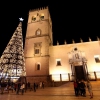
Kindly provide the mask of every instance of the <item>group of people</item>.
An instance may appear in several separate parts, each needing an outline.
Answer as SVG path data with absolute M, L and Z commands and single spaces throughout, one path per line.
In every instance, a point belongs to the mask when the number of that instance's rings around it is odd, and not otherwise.
M 19 82 L 15 83 L 11 82 L 6 82 L 2 81 L 1 83 L 0 81 L 0 88 L 1 94 L 4 94 L 4 91 L 8 91 L 8 94 L 11 89 L 12 93 L 14 90 L 16 93 L 17 94 L 21 93 L 23 96 L 24 92 L 27 92 L 25 91 L 29 89 L 30 90 L 34 90 L 32 91 L 36 92 L 36 90 L 38 87 L 43 88 L 44 88 L 44 82 L 40 82 L 39 84 L 35 82 L 32 84 L 29 83 L 31 82 L 24 83 L 26 82 Z
M 73 86 L 74 84 L 74 87 L 75 95 L 78 96 L 80 95 L 86 97 L 86 88 L 87 88 L 90 95 L 90 99 L 94 98 L 93 97 L 92 85 L 91 84 L 89 80 L 88 79 L 86 83 L 85 84 L 84 80 L 78 81 L 79 80 L 75 80 Z
M 0 83 L 1 94 L 3 94 L 5 87 L 8 89 L 8 93 L 10 89 L 11 90 L 12 90 L 13 93 L 13 89 L 16 93 L 17 94 L 19 94 L 20 90 L 23 96 L 24 92 L 26 92 L 27 89 L 31 89 L 29 90 L 33 89 L 34 92 L 36 92 L 36 90 L 38 87 L 43 88 L 44 88 L 44 82 L 36 83 L 34 81 L 33 86 L 32 84 L 31 86 L 29 82 L 25 84 L 24 82 L 20 83 L 19 81 L 19 83 L 15 83 L 11 82 L 12 83 L 7 82 L 9 83 L 1 82 Z M 86 97 L 86 88 L 87 88 L 90 95 L 90 99 L 94 97 L 93 96 L 92 86 L 89 80 L 88 79 L 86 83 L 84 80 L 78 81 L 79 80 L 75 80 L 73 84 L 74 86 L 75 96 L 79 96 L 80 95 Z
M 12 92 L 15 91 L 17 95 L 18 93 L 19 95 L 20 90 L 23 95 L 25 88 L 25 83 L 24 82 L 20 83 L 21 82 L 16 83 L 10 82 L 6 82 L 2 81 L 1 83 L 0 81 L 0 86 L 1 94 L 4 94 L 4 91 L 7 91 L 9 94 L 10 89 Z
M 39 83 L 35 82 L 33 83 L 33 87 L 30 83 L 29 81 L 27 84 L 27 88 L 30 89 L 31 92 L 32 88 L 35 93 L 36 91 L 36 89 L 41 88 L 45 89 L 44 88 L 44 82 L 40 81 Z

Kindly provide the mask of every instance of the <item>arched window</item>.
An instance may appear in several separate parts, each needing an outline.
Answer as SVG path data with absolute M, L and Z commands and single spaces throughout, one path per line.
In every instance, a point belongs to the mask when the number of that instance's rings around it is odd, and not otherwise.
M 43 20 L 44 18 L 44 14 L 42 14 L 44 13 L 40 14 L 40 19 Z
M 37 64 L 36 68 L 37 66 L 37 70 L 40 70 L 40 64 Z
M 36 15 L 35 15 L 33 16 L 32 17 L 32 21 L 36 21 Z
M 38 28 L 36 31 L 36 35 L 39 36 L 37 35 L 41 35 L 41 29 Z

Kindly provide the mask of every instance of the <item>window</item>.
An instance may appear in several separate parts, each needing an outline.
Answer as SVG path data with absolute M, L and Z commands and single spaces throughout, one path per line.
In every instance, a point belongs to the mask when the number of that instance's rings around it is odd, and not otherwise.
M 37 64 L 37 70 L 40 70 L 40 64 Z
M 100 56 L 98 55 L 96 55 L 94 56 L 95 60 L 96 63 L 100 63 Z
M 41 14 L 40 17 L 41 20 L 45 19 L 44 18 L 44 14 Z
M 95 61 L 98 62 L 99 62 L 99 58 L 95 58 Z
M 39 61 L 37 64 L 36 62 L 36 71 L 41 70 L 41 65 Z
M 41 56 L 41 49 L 42 45 L 41 47 L 42 43 L 40 42 L 38 43 L 34 43 L 34 56 L 38 57 Z
M 36 35 L 39 36 L 37 35 L 41 35 L 41 30 L 39 29 L 36 30 Z
M 59 61 L 57 61 L 57 66 L 61 66 L 61 62 Z
M 41 19 L 44 19 L 44 16 L 41 16 Z
M 56 66 L 61 66 L 61 59 L 56 59 L 56 64 L 57 62 Z
M 35 49 L 35 54 L 39 54 L 39 49 Z
M 36 16 L 32 16 L 32 21 L 35 21 L 36 20 Z

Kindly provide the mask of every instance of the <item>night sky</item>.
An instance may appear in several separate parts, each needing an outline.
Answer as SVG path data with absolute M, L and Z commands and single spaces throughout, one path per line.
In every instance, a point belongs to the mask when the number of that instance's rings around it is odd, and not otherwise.
M 60 45 L 64 44 L 64 40 L 66 40 L 68 44 L 70 44 L 72 43 L 72 39 L 74 39 L 76 43 L 80 42 L 80 38 L 82 38 L 84 42 L 87 42 L 89 37 L 93 40 L 91 41 L 95 41 L 97 36 L 100 37 L 100 9 L 99 2 L 74 2 L 70 1 L 70 2 L 61 1 L 61 0 L 53 2 L 54 1 L 44 0 L 41 1 L 37 0 L 38 1 L 32 0 L 27 0 L 23 2 L 16 0 L 11 1 L 13 2 L 6 2 L 4 1 L 1 3 L 2 7 L 0 10 L 1 27 L 0 32 L 0 54 L 1 56 L 15 30 L 19 23 L 19 18 L 21 17 L 24 19 L 23 24 L 23 37 L 25 41 L 26 30 L 28 17 L 28 13 L 30 9 L 35 9 L 48 6 L 50 11 L 52 21 L 53 35 L 53 45 L 56 45 L 58 40 Z

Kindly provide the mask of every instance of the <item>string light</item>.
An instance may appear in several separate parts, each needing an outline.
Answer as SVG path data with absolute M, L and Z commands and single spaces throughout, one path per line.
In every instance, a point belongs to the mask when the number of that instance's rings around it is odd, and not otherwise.
M 25 66 L 24 52 L 23 47 L 23 43 L 22 28 L 22 23 L 19 23 L 19 24 L 10 40 L 3 53 L 0 60 L 0 77 L 3 78 L 8 78 L 17 77 L 24 76 L 26 75 Z M 20 21 L 24 21 L 22 20 L 24 19 L 20 18 L 19 17 Z

